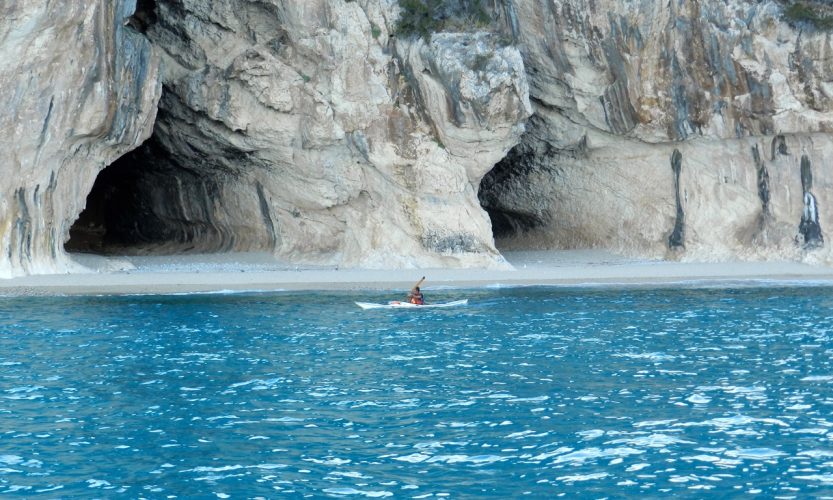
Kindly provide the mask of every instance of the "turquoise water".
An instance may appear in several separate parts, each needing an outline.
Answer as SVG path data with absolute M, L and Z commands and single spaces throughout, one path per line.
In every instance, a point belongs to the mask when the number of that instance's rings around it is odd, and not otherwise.
M 374 292 L 58 298 L 5 298 L 0 303 L 0 494 L 24 497 L 182 498 L 367 497 L 426 498 L 605 497 L 730 496 L 799 497 L 833 495 L 833 289 L 824 287 L 767 288 L 615 289 L 530 288 L 430 291 L 428 300 L 470 299 L 470 306 L 456 309 L 362 311 L 352 301 L 382 301 L 389 297 Z

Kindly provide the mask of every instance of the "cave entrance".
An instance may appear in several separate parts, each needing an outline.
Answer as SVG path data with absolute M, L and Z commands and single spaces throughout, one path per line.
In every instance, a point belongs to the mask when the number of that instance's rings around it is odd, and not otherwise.
M 537 170 L 535 154 L 522 143 L 514 148 L 483 177 L 479 186 L 478 197 L 481 206 L 487 213 L 491 221 L 493 235 L 496 247 L 501 251 L 508 250 L 526 250 L 525 246 L 536 247 L 543 245 L 544 237 L 538 233 L 550 223 L 548 200 L 538 183 L 530 179 Z
M 170 177 L 155 167 L 147 152 L 153 148 L 146 144 L 136 150 L 120 158 L 99 173 L 87 198 L 86 206 L 70 230 L 70 238 L 65 244 L 65 251 L 111 255 L 132 255 L 157 252 L 174 237 L 166 233 L 154 207 L 153 190 L 148 186 L 159 186 L 170 182 Z
M 142 33 L 146 33 L 151 26 L 157 22 L 157 10 L 156 0 L 137 0 L 136 7 L 134 13 L 127 21 L 128 25 L 138 32 Z

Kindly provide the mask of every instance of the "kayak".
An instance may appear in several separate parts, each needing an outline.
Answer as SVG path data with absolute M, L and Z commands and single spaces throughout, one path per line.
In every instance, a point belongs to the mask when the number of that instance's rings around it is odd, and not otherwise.
M 464 299 L 442 303 L 434 303 L 419 305 L 406 302 L 392 301 L 386 304 L 362 302 L 354 302 L 363 309 L 377 309 L 400 308 L 445 308 L 450 307 L 463 306 L 468 303 L 468 299 Z

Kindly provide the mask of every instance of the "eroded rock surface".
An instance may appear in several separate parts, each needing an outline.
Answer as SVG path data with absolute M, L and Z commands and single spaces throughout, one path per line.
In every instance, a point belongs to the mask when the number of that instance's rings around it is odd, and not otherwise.
M 67 267 L 63 245 L 99 171 L 146 139 L 151 132 L 161 88 L 159 77 L 159 58 L 146 39 L 129 26 L 135 3 L 128 0 L 101 2 L 69 0 L 45 2 L 28 2 L 11 0 L 0 4 L 0 99 L 4 105 L 0 117 L 0 148 L 5 176 L 0 185 L 0 276 L 61 271 Z
M 435 35 L 430 42 L 392 38 L 389 33 L 399 7 L 384 2 L 329 0 L 251 2 L 230 0 L 221 2 L 157 1 L 156 22 L 146 34 L 164 54 L 165 86 L 153 140 L 131 156 L 116 190 L 129 217 L 108 224 L 112 239 L 158 250 L 183 251 L 269 250 L 290 261 L 372 267 L 504 265 L 494 246 L 490 223 L 476 196 L 481 177 L 517 143 L 531 109 L 522 58 L 516 48 L 499 44 L 498 37 L 486 33 Z
M 484 180 L 480 198 L 491 214 L 503 247 L 602 247 L 643 256 L 690 259 L 783 258 L 830 261 L 830 249 L 824 246 L 823 232 L 833 224 L 831 181 L 833 69 L 831 36 L 806 27 L 793 27 L 783 22 L 778 2 L 558 1 L 519 0 L 511 3 L 507 10 L 527 67 L 535 115 L 520 146 Z
M 435 34 L 430 41 L 393 36 L 399 9 L 396 0 L 216 0 L 121 0 L 110 3 L 56 0 L 43 5 L 13 1 L 0 4 L 0 91 L 8 105 L 0 115 L 2 150 L 11 175 L 0 185 L 0 275 L 66 270 L 64 245 L 77 218 L 69 248 L 109 252 L 268 250 L 292 262 L 374 267 L 501 266 L 491 229 L 503 247 L 605 248 L 642 256 L 686 259 L 781 258 L 833 262 L 827 232 L 833 225 L 833 138 L 833 38 L 808 27 L 786 25 L 776 1 L 665 2 L 658 0 L 510 0 L 494 3 L 506 24 L 504 33 Z

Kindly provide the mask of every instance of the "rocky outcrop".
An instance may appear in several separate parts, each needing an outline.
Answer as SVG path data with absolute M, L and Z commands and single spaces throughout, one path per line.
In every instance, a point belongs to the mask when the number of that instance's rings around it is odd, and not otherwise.
M 6 176 L 0 184 L 0 276 L 61 271 L 68 269 L 63 246 L 98 173 L 117 158 L 140 144 L 150 135 L 160 92 L 159 58 L 146 39 L 129 26 L 135 2 L 127 0 L 108 2 L 76 1 L 27 2 L 11 0 L 0 5 L 0 94 L 4 107 L 0 115 L 0 147 Z
M 515 0 L 507 5 L 507 15 L 526 62 L 535 114 L 521 143 L 484 181 L 479 196 L 492 215 L 502 247 L 604 247 L 636 255 L 687 259 L 782 258 L 830 261 L 830 250 L 824 246 L 823 230 L 833 222 L 829 204 L 832 173 L 823 166 L 833 154 L 830 132 L 833 128 L 833 79 L 830 36 L 807 27 L 787 25 L 782 19 L 782 5 L 772 1 L 683 2 L 637 1 L 610 2 Z
M 497 235 L 499 247 L 601 247 L 641 256 L 682 259 L 786 258 L 833 263 L 826 232 L 833 224 L 830 159 L 833 152 L 833 77 L 831 37 L 812 28 L 783 22 L 781 5 L 774 1 L 687 2 L 582 0 L 511 0 L 492 2 L 505 26 L 502 32 L 440 33 L 426 39 L 395 36 L 399 2 L 366 0 L 245 1 L 120 0 L 112 3 L 55 1 L 36 7 L 15 0 L 1 4 L 0 51 L 20 56 L 0 58 L 0 91 L 9 104 L 0 117 L 9 176 L 0 186 L 1 275 L 67 270 L 64 248 L 102 252 L 157 252 L 267 250 L 291 262 L 373 267 L 504 266 L 491 234 Z
M 230 0 L 222 2 L 157 2 L 156 19 L 146 35 L 164 54 L 165 88 L 152 141 L 119 164 L 97 197 L 119 202 L 119 220 L 99 220 L 107 235 L 104 244 L 133 250 L 198 251 L 269 250 L 288 261 L 371 267 L 454 266 L 501 266 L 502 258 L 494 247 L 490 223 L 476 196 L 480 180 L 519 140 L 525 119 L 531 114 L 523 62 L 516 48 L 499 44 L 498 37 L 488 34 L 440 34 L 427 41 L 392 38 L 390 30 L 398 9 L 384 3 L 329 0 L 255 2 Z

